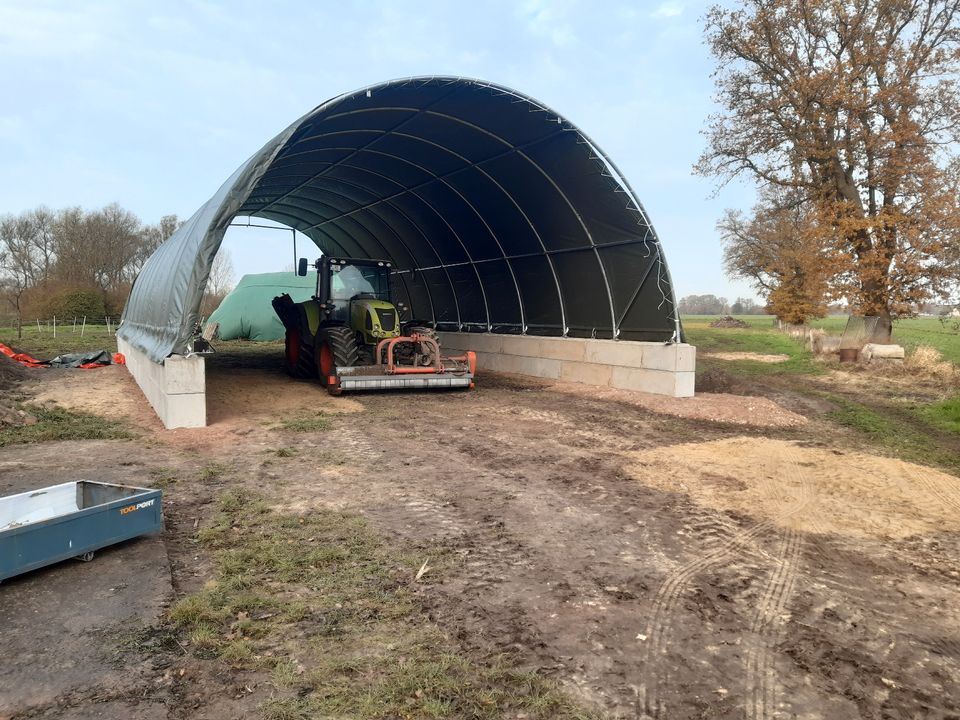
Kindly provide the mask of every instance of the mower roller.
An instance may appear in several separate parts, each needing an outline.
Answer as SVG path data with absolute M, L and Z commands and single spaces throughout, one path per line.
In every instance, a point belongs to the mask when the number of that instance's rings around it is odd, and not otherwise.
M 317 271 L 317 291 L 312 299 L 295 304 L 287 293 L 274 298 L 272 304 L 285 329 L 285 366 L 290 375 L 301 378 L 317 377 L 330 393 L 337 395 L 345 391 L 366 390 L 473 388 L 476 365 L 474 352 L 448 357 L 442 356 L 438 337 L 433 329 L 416 320 L 400 322 L 401 304 L 393 304 L 390 285 L 391 263 L 386 261 L 323 256 L 313 264 Z M 307 258 L 300 258 L 297 274 L 305 277 L 309 266 Z

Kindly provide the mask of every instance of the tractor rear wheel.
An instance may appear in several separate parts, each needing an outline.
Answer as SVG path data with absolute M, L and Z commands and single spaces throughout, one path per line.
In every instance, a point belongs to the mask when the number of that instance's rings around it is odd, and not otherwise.
M 354 366 L 358 364 L 359 356 L 359 350 L 352 330 L 345 326 L 330 326 L 319 331 L 317 337 L 317 351 L 316 364 L 320 382 L 332 392 L 339 394 L 339 385 L 336 381 L 337 372 L 338 368 Z
M 313 356 L 313 349 L 303 341 L 303 336 L 300 330 L 287 328 L 285 336 L 285 368 L 290 375 L 297 378 L 308 378 L 314 375 L 316 368 Z

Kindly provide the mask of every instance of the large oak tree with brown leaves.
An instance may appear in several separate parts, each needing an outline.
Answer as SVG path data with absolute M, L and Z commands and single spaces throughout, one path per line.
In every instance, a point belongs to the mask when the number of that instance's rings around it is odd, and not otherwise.
M 790 204 L 802 210 L 802 226 L 787 245 L 820 268 L 826 276 L 825 288 L 834 297 L 845 297 L 863 314 L 880 316 L 888 334 L 892 317 L 914 313 L 923 302 L 945 294 L 956 277 L 955 256 L 960 225 L 952 151 L 960 137 L 960 98 L 956 80 L 960 61 L 960 0 L 743 0 L 737 8 L 712 7 L 706 17 L 706 39 L 719 65 L 715 75 L 721 112 L 709 119 L 708 146 L 698 165 L 698 172 L 727 179 L 743 175 L 757 180 L 767 193 L 751 219 L 741 217 L 738 229 L 750 228 L 769 234 L 773 223 L 786 220 L 776 198 L 790 197 Z M 738 236 L 727 233 L 728 264 Z

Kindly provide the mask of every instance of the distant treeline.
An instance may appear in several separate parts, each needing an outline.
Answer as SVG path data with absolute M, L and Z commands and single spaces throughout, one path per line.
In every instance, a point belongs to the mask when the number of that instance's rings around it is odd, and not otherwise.
M 149 255 L 180 226 L 181 222 L 176 215 L 163 216 L 157 224 L 146 224 L 133 213 L 114 203 L 97 210 L 86 210 L 76 207 L 53 210 L 43 206 L 17 214 L 0 215 L 0 317 L 7 317 L 18 323 L 39 318 L 86 316 L 93 317 L 116 316 L 121 313 L 132 282 Z
M 727 298 L 708 294 L 703 295 L 688 295 L 679 300 L 679 309 L 682 315 L 720 315 L 724 314 L 745 315 L 765 315 L 767 311 L 764 305 L 757 304 L 753 299 L 739 297 L 732 303 L 728 302 Z

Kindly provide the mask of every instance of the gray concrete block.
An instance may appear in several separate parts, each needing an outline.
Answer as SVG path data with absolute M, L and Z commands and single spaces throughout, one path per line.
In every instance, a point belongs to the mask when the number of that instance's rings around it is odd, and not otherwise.
M 661 370 L 613 367 L 610 386 L 621 389 L 639 391 L 678 397 L 693 396 L 693 372 L 681 373 Z
M 657 343 L 644 343 L 642 365 L 644 369 L 671 371 L 693 371 L 695 367 L 695 347 L 685 344 L 674 344 L 668 345 Z
M 163 367 L 165 390 L 168 394 L 188 394 L 205 392 L 205 362 L 203 356 L 199 355 L 188 357 L 175 355 L 166 358 Z
M 607 365 L 629 367 L 641 367 L 642 360 L 649 344 L 629 341 L 603 340 L 584 340 L 586 352 L 585 361 Z
M 163 365 L 152 362 L 145 354 L 118 338 L 118 349 L 126 357 L 126 367 L 167 429 L 182 427 L 205 427 L 206 421 L 205 372 L 203 356 L 184 357 L 174 356 L 166 359 Z
M 566 361 L 572 361 L 581 362 L 586 361 L 586 346 L 582 339 L 570 338 L 556 338 L 542 337 L 538 339 L 539 349 L 537 354 L 542 357 Z
M 600 386 L 606 386 L 610 385 L 613 370 L 613 366 L 584 362 L 563 361 L 561 365 L 560 379 L 575 382 Z

